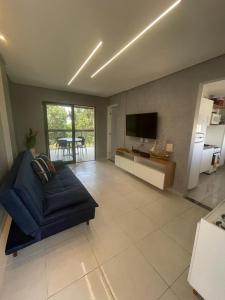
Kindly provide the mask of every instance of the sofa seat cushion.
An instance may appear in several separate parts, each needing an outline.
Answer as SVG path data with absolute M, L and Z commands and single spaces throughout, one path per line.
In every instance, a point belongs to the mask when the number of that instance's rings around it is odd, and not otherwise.
M 90 197 L 90 195 L 82 185 L 80 185 L 60 192 L 48 195 L 48 193 L 45 198 L 44 213 L 45 216 L 58 210 L 62 209 L 79 204 L 80 203 L 88 201 Z
M 12 190 L 9 190 L 4 192 L 0 193 L 0 202 L 5 209 L 12 218 L 13 220 L 21 230 L 22 231 L 27 235 L 34 237 L 38 234 L 39 230 L 39 227 L 28 210 L 23 203 L 17 194 Z
M 78 203 L 77 205 L 69 206 L 65 208 L 58 210 L 54 212 L 50 213 L 43 218 L 41 226 L 44 226 L 51 223 L 58 222 L 58 220 L 65 220 L 63 221 L 67 222 L 68 217 L 72 216 L 77 213 L 82 213 L 88 210 L 94 209 L 94 208 L 98 207 L 98 205 L 95 201 L 95 200 L 90 197 L 88 197 L 90 198 L 86 201 Z
M 73 188 L 75 188 L 79 186 L 82 186 L 82 184 L 75 176 L 71 170 L 66 166 L 65 167 L 58 169 L 58 171 L 56 173 L 49 181 L 44 187 L 43 185 L 44 191 L 44 195 L 45 197 L 69 190 Z

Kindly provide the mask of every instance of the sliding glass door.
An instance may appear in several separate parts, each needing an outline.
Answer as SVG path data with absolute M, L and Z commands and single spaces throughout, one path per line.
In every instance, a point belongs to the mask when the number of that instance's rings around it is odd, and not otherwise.
M 48 149 L 51 161 L 61 160 L 66 161 L 74 161 L 74 157 L 73 153 L 74 151 L 73 138 L 72 107 L 68 105 L 63 105 L 47 104 L 46 107 L 47 123 Z
M 74 109 L 75 132 L 75 137 L 77 141 L 75 146 L 76 148 L 76 162 L 95 160 L 95 112 L 94 108 L 90 107 L 83 107 L 75 106 Z
M 84 161 L 95 160 L 95 109 L 92 107 L 83 107 L 71 105 L 65 105 L 48 103 L 50 104 L 45 104 L 46 120 L 46 136 L 49 155 L 52 161 L 61 160 L 68 162 L 80 162 Z

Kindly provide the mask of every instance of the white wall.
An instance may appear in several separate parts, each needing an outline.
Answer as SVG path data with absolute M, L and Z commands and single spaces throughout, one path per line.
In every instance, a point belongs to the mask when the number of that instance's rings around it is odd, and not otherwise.
M 0 184 L 7 171 L 13 163 L 13 158 L 16 153 L 15 140 L 13 124 L 12 118 L 10 98 L 9 97 L 8 83 L 6 71 L 4 62 L 0 56 Z M 3 223 L 4 211 L 0 206 L 0 231 L 1 233 L 2 221 Z
M 151 112 L 159 112 L 159 118 L 158 136 L 161 141 L 166 140 L 174 144 L 174 153 L 173 158 L 177 164 L 174 187 L 175 190 L 183 193 L 186 191 L 189 167 L 190 165 L 190 153 L 192 149 L 195 128 L 200 102 L 200 98 L 198 99 L 201 83 L 217 80 L 225 77 L 225 55 L 219 57 L 165 77 L 119 94 L 112 96 L 110 104 L 118 104 L 119 106 L 116 134 L 117 138 L 117 146 L 122 146 L 130 148 L 140 143 L 137 138 L 126 137 L 125 132 L 125 114 Z
M 106 158 L 107 112 L 107 105 L 108 101 L 104 98 L 100 97 L 63 91 L 61 91 L 12 83 L 11 81 L 10 86 L 10 91 L 12 106 L 13 118 L 15 126 L 16 140 L 19 151 L 24 150 L 24 137 L 30 127 L 38 131 L 37 142 L 36 148 L 37 152 L 46 152 L 47 148 L 46 147 L 45 130 L 44 121 L 43 102 L 49 102 L 71 104 L 95 107 L 96 131 L 96 159 Z

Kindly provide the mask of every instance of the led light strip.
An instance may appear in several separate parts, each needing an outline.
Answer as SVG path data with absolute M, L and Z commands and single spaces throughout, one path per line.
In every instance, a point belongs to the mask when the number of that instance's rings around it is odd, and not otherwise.
M 177 6 L 182 0 L 178 0 L 165 11 L 151 23 L 127 44 L 112 57 L 104 64 L 94 73 L 91 76 L 92 79 L 94 77 L 107 66 L 113 61 L 120 55 L 129 47 L 143 35 L 151 28 L 157 23 L 165 16 Z
M 68 83 L 67 85 L 69 86 L 78 75 L 82 70 L 88 62 L 96 52 L 102 44 L 103 43 L 101 40 L 91 53 L 85 61 L 74 75 Z

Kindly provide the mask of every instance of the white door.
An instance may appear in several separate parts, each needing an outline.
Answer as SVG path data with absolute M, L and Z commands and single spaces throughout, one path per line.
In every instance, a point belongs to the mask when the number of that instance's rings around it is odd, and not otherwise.
M 112 120 L 111 122 L 112 116 L 112 111 L 111 113 L 112 109 L 110 105 L 107 109 L 107 159 L 110 159 L 111 157 L 111 128 Z
M 115 158 L 116 140 L 116 109 L 118 105 L 116 104 L 114 105 L 108 106 L 107 111 L 107 159 L 114 160 Z

